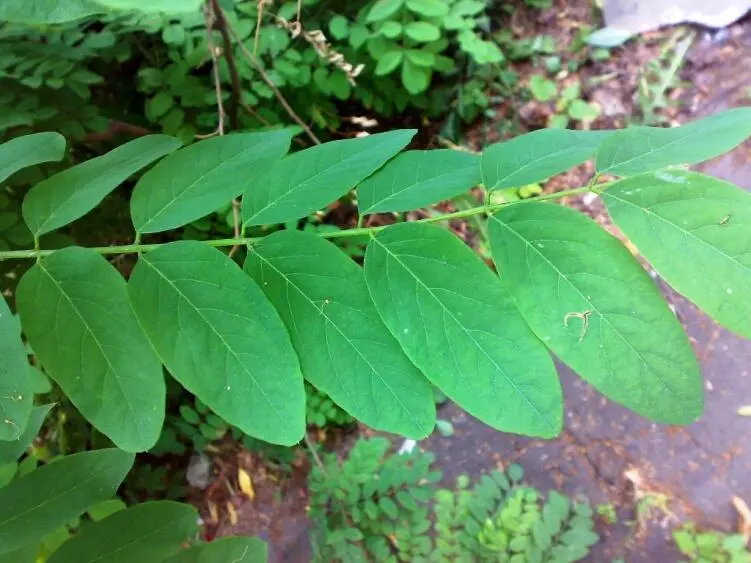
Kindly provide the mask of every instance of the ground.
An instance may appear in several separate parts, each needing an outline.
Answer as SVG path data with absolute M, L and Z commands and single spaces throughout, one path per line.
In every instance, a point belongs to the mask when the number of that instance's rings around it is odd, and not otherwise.
M 534 440 L 494 431 L 448 403 L 439 410 L 439 417 L 451 420 L 456 433 L 448 438 L 437 433 L 417 446 L 435 452 L 447 485 L 463 472 L 475 477 L 490 469 L 516 462 L 524 465 L 529 482 L 542 489 L 557 488 L 571 494 L 584 493 L 596 504 L 610 504 L 617 510 L 618 523 L 599 527 L 603 538 L 589 558 L 595 562 L 622 558 L 630 562 L 680 559 L 670 540 L 670 528 L 689 519 L 705 526 L 733 532 L 740 520 L 732 498 L 751 500 L 751 418 L 739 415 L 739 407 L 751 404 L 751 344 L 721 328 L 658 280 L 665 294 L 689 334 L 706 378 L 706 412 L 700 420 L 686 428 L 656 425 L 603 398 L 562 364 L 559 368 L 567 404 L 565 431 L 556 440 Z M 227 489 L 211 510 L 201 506 L 214 534 L 259 534 L 271 543 L 272 561 L 307 561 L 309 553 L 306 538 L 304 460 L 294 465 L 291 476 L 279 478 L 246 459 L 239 464 L 251 469 L 257 492 L 252 500 L 240 491 Z M 751 23 L 748 19 L 716 34 L 698 29 L 679 76 L 685 83 L 671 91 L 670 97 L 678 102 L 667 114 L 668 122 L 681 122 L 749 102 L 747 77 L 751 75 Z M 623 47 L 610 60 L 584 66 L 579 72 L 587 97 L 601 106 L 604 115 L 594 126 L 624 126 L 640 111 L 634 99 L 642 67 L 657 54 L 674 29 L 649 34 Z M 591 2 L 580 0 L 535 15 L 536 21 L 513 21 L 514 29 L 553 34 L 561 47 L 572 40 L 578 27 L 592 19 Z M 698 168 L 751 190 L 751 143 L 747 143 L 731 153 Z M 548 190 L 580 185 L 592 170 L 585 165 L 548 183 Z M 590 198 L 567 201 L 611 228 L 599 202 Z M 546 118 L 546 108 L 532 105 L 521 109 L 529 127 Z M 236 509 L 221 508 L 229 500 Z M 481 137 L 469 134 L 470 143 Z

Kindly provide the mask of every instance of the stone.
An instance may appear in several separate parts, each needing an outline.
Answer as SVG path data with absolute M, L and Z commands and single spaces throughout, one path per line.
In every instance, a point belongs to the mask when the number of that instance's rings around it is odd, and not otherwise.
M 605 0 L 603 10 L 605 22 L 608 27 L 626 31 L 634 34 L 657 29 L 661 27 L 683 23 L 694 23 L 713 28 L 722 28 L 731 24 L 746 14 L 751 8 L 751 0 L 717 0 L 711 3 L 704 0 Z

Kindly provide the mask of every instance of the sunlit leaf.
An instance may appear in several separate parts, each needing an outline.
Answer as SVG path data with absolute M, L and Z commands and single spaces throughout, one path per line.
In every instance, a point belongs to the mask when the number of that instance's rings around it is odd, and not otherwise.
M 609 131 L 583 131 L 560 129 L 542 129 L 516 137 L 508 141 L 493 144 L 484 151 L 482 157 L 482 178 L 486 188 L 491 190 L 521 186 L 542 181 L 554 175 L 565 171 L 593 157 L 597 148 L 613 133 Z
M 296 231 L 280 231 L 255 244 L 249 253 L 245 268 L 254 278 L 281 315 L 300 359 L 304 377 L 350 414 L 373 428 L 422 439 L 432 431 L 435 418 L 433 395 L 429 383 L 409 361 L 382 322 L 370 298 L 361 269 L 332 244 L 313 234 Z
M 98 563 L 104 561 L 111 563 L 157 562 L 178 552 L 181 546 L 198 532 L 198 514 L 192 505 L 169 501 L 142 503 L 115 513 L 98 522 L 82 527 L 71 539 L 66 542 L 48 558 L 48 563 Z
M 4 447 L 2 440 L 14 441 L 18 439 L 24 431 L 32 408 L 33 398 L 29 376 L 29 365 L 24 344 L 21 338 L 19 323 L 10 310 L 4 298 L 0 296 L 0 448 Z
M 140 257 L 128 284 L 131 301 L 140 322 L 158 353 L 173 376 L 218 415 L 247 434 L 276 444 L 293 445 L 301 439 L 305 428 L 303 382 L 298 361 L 286 331 L 277 313 L 254 282 L 227 256 L 203 243 L 184 241 L 165 245 Z
M 103 449 L 71 455 L 39 468 L 27 475 L 15 480 L 0 490 L 0 553 L 7 553 L 39 540 L 62 525 L 81 514 L 90 506 L 113 495 L 132 465 L 135 456 L 117 449 Z
M 387 228 L 369 241 L 365 259 L 365 277 L 377 310 L 412 362 L 441 390 L 472 415 L 500 430 L 546 437 L 556 436 L 562 425 L 562 393 L 552 362 L 544 347 L 529 330 L 499 280 L 471 249 L 449 232 L 435 226 L 412 223 L 404 223 Z
M 719 322 L 747 338 L 751 338 L 751 224 L 751 194 L 729 183 L 701 174 L 679 170 L 671 170 L 629 178 L 612 185 L 602 193 L 608 210 L 617 225 L 668 283 Z
M 266 171 L 278 165 L 277 161 L 289 150 L 291 135 L 287 129 L 260 133 L 243 133 L 211 138 L 183 148 L 161 161 L 144 175 L 137 184 L 131 200 L 131 214 L 136 230 L 142 233 L 160 232 L 177 228 L 217 210 L 248 189 L 257 187 L 258 178 Z
M 335 141 L 316 146 L 290 155 L 256 181 L 243 197 L 243 218 L 246 225 L 274 224 L 302 218 L 338 199 L 375 171 L 407 145 L 416 132 L 415 130 L 397 130 L 355 139 Z
M 703 391 L 701 375 L 691 347 L 681 325 L 667 306 L 654 283 L 624 246 L 583 214 L 558 205 L 532 202 L 510 205 L 490 220 L 492 254 L 502 278 L 530 327 L 556 355 L 606 396 L 657 422 L 683 425 L 693 422 L 703 411 Z
M 446 149 L 426 151 L 410 151 L 400 154 L 363 182 L 357 187 L 358 206 L 362 214 L 419 209 L 440 201 L 451 198 L 468 190 L 480 182 L 480 159 L 478 155 L 460 151 Z
M 0 183 L 16 172 L 24 168 L 45 162 L 62 160 L 65 152 L 65 139 L 61 134 L 50 132 L 45 132 L 16 137 L 0 145 Z
M 136 320 L 128 299 L 125 281 L 103 257 L 91 249 L 68 247 L 42 259 L 23 276 L 17 290 L 16 297 L 23 328 L 37 358 L 46 371 L 58 384 L 83 416 L 122 449 L 135 452 L 150 449 L 158 440 L 164 416 L 165 387 L 161 366 Z
M 32 233 L 36 235 L 40 235 L 62 227 L 83 216 L 96 207 L 104 198 L 129 177 L 154 161 L 177 149 L 181 143 L 178 139 L 164 135 L 149 135 L 129 142 L 99 157 L 94 158 L 50 177 L 35 185 L 27 194 L 23 203 L 23 216 Z
M 628 176 L 660 169 L 671 165 L 694 164 L 707 160 L 731 150 L 751 135 L 751 107 L 730 109 L 675 128 L 639 127 L 630 127 L 616 132 L 602 144 L 597 153 L 597 172 L 623 176 Z

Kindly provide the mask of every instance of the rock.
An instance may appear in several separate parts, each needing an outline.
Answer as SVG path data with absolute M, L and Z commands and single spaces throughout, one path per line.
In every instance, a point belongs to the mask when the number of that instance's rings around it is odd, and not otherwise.
M 673 25 L 686 22 L 698 24 L 714 28 L 723 28 L 734 22 L 751 10 L 751 0 L 718 0 L 714 2 L 703 0 L 605 0 L 603 11 L 605 22 L 608 27 L 627 31 L 633 34 L 657 29 L 663 26 Z
M 205 456 L 200 454 L 191 456 L 186 473 L 186 479 L 189 485 L 201 489 L 206 489 L 211 483 L 211 461 Z

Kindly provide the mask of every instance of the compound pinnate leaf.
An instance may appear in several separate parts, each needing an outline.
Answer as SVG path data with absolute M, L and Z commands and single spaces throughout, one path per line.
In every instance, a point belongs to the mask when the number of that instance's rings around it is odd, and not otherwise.
M 305 378 L 325 393 L 351 415 L 373 428 L 419 439 L 431 433 L 435 420 L 435 409 L 431 385 L 407 358 L 380 318 L 369 296 L 361 268 L 332 244 L 313 234 L 296 231 L 281 231 L 267 237 L 252 247 L 244 268 L 256 281 L 279 312 L 289 331 L 300 360 Z
M 544 129 L 522 135 L 513 139 L 492 145 L 485 150 L 482 156 L 482 178 L 486 188 L 491 190 L 522 186 L 533 183 L 539 182 L 579 164 L 594 156 L 597 149 L 612 133 L 611 131 L 581 131 L 561 129 Z
M 379 170 L 362 182 L 357 188 L 358 206 L 363 214 L 386 212 L 406 211 L 421 208 L 463 193 L 480 182 L 480 157 L 474 154 L 453 150 L 446 149 L 426 151 L 408 151 L 398 155 Z
M 268 549 L 266 543 L 255 537 L 237 537 L 227 537 L 215 540 L 210 543 L 195 546 L 181 552 L 169 559 L 164 563 L 218 563 L 222 562 L 241 563 L 266 563 Z
M 49 404 L 33 407 L 27 423 L 23 433 L 17 439 L 12 441 L 0 442 L 0 465 L 2 465 L 14 462 L 21 456 L 31 443 L 38 433 L 48 412 L 52 408 L 53 404 Z
M 720 155 L 732 149 L 751 135 L 751 107 L 731 109 L 675 128 L 632 127 L 618 131 L 605 141 L 598 150 L 596 163 L 598 172 L 622 176 L 628 176 L 657 170 L 668 166 L 698 163 Z
M 277 313 L 254 282 L 227 256 L 203 243 L 182 241 L 165 245 L 140 257 L 128 284 L 131 301 L 140 321 L 156 350 L 173 376 L 218 415 L 247 434 L 276 444 L 293 445 L 302 438 L 305 426 L 304 386 L 298 361 L 284 326 Z
M 139 326 L 128 299 L 125 281 L 103 257 L 90 249 L 70 247 L 58 251 L 40 261 L 22 277 L 16 293 L 17 305 L 25 334 L 37 358 L 46 371 L 58 384 L 85 418 L 123 450 L 134 452 L 147 450 L 155 444 L 159 436 L 164 417 L 165 387 L 161 365 Z
M 372 135 L 361 138 L 329 142 L 290 155 L 256 181 L 243 197 L 243 217 L 246 225 L 275 224 L 302 218 L 336 200 L 373 173 L 408 144 L 416 132 L 415 130 L 398 130 Z
M 103 449 L 71 455 L 37 469 L 25 476 L 15 480 L 0 490 L 0 553 L 7 553 L 36 541 L 78 516 L 95 503 L 111 498 L 133 464 L 134 456 L 119 449 Z
M 701 414 L 703 407 L 702 379 L 693 351 L 679 323 L 664 301 L 652 280 L 620 242 L 582 214 L 558 205 L 532 202 L 513 205 L 493 216 L 490 222 L 490 234 L 493 257 L 502 278 L 529 326 L 558 357 L 609 398 L 657 422 L 688 425 Z
M 0 440 L 15 441 L 22 434 L 29 418 L 33 402 L 33 396 L 29 375 L 29 364 L 24 344 L 21 338 L 20 327 L 18 321 L 10 311 L 4 298 L 0 297 Z
M 131 214 L 136 231 L 143 233 L 160 232 L 177 228 L 205 216 L 226 204 L 249 188 L 255 187 L 258 178 L 288 152 L 292 136 L 287 129 L 260 133 L 243 133 L 211 138 L 189 146 L 180 150 L 161 161 L 144 175 L 135 187 L 131 202 Z
M 727 182 L 700 174 L 676 169 L 638 176 L 615 183 L 602 193 L 608 210 L 617 225 L 668 283 L 719 322 L 741 335 L 751 339 L 751 209 L 751 194 Z
M 365 278 L 377 310 L 410 359 L 436 386 L 475 417 L 500 430 L 550 438 L 558 434 L 562 424 L 562 393 L 553 364 L 544 347 L 529 330 L 499 280 L 473 251 L 449 232 L 438 227 L 405 222 L 385 229 L 368 243 L 365 260 Z
M 129 142 L 99 157 L 89 160 L 46 179 L 34 186 L 25 197 L 22 209 L 24 218 L 32 233 L 38 236 L 66 225 L 83 216 L 97 206 L 104 198 L 129 177 L 156 160 L 176 150 L 182 144 L 178 139 L 165 135 L 150 135 Z
M 178 552 L 183 544 L 198 532 L 198 513 L 191 505 L 170 501 L 160 501 L 143 503 L 116 512 L 100 521 L 81 528 L 72 538 L 67 541 L 48 559 L 48 563 L 92 563 L 105 561 L 109 563 L 127 563 L 153 561 L 162 561 Z
M 65 139 L 61 134 L 50 132 L 44 132 L 16 137 L 0 145 L 0 183 L 17 171 L 30 166 L 45 162 L 62 160 L 66 145 Z

